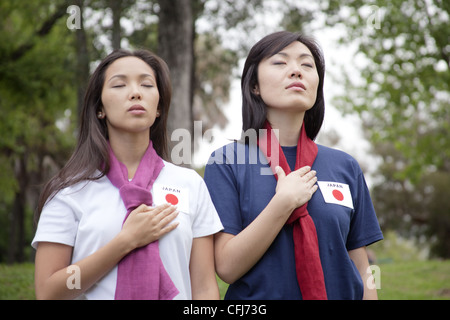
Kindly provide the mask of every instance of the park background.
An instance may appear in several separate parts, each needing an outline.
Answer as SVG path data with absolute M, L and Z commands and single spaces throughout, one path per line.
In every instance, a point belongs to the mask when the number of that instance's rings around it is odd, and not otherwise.
M 366 176 L 385 240 L 371 246 L 372 264 L 379 266 L 380 276 L 379 299 L 450 299 L 450 2 L 445 0 L 339 1 L 335 0 L 305 1 L 281 0 L 69 0 L 1 0 L 0 5 L 0 299 L 34 299 L 33 276 L 34 250 L 29 246 L 35 230 L 34 212 L 41 187 L 67 160 L 75 144 L 80 106 L 88 78 L 100 59 L 116 48 L 147 48 L 159 54 L 169 65 L 174 89 L 169 120 L 169 137 L 173 130 L 182 128 L 191 133 L 191 162 L 182 164 L 194 168 L 201 173 L 211 151 L 241 135 L 239 79 L 243 62 L 250 47 L 264 35 L 280 30 L 300 32 L 316 37 L 324 51 L 327 68 L 325 86 L 326 110 L 325 121 L 317 142 L 348 152 L 358 160 Z M 194 134 L 194 123 L 200 123 L 201 134 Z M 222 294 L 227 286 L 219 280 Z M 171 140 L 171 149 L 179 142 Z

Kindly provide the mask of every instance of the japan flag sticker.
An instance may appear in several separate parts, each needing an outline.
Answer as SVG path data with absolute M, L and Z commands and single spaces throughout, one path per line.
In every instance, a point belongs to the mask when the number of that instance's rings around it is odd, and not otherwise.
M 323 181 L 317 181 L 318 185 L 323 196 L 325 203 L 331 203 L 336 204 L 348 207 L 354 210 L 352 198 L 348 184 L 341 183 L 337 182 Z
M 155 183 L 152 188 L 153 200 L 155 206 L 160 205 L 164 203 L 169 203 L 176 206 L 178 210 L 189 214 L 189 190 L 185 188 L 179 188 L 181 187 L 163 185 Z

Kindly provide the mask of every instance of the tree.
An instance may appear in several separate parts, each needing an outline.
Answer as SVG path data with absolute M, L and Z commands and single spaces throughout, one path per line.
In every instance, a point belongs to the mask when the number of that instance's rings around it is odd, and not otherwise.
M 221 108 L 228 99 L 233 68 L 237 65 L 242 48 L 248 49 L 245 43 L 239 43 L 236 49 L 228 49 L 222 45 L 223 39 L 217 30 L 225 27 L 232 28 L 238 26 L 243 29 L 252 29 L 251 14 L 261 8 L 262 0 L 251 0 L 246 3 L 237 1 L 223 1 L 219 2 L 200 0 L 190 1 L 180 0 L 162 1 L 154 2 L 148 0 L 145 4 L 137 2 L 135 6 L 159 18 L 150 22 L 138 14 L 133 14 L 133 21 L 136 27 L 127 38 L 131 46 L 146 47 L 158 53 L 168 64 L 170 69 L 173 88 L 172 101 L 169 116 L 168 127 L 169 137 L 175 129 L 182 129 L 189 133 L 191 149 L 195 143 L 193 131 L 194 121 L 202 121 L 202 127 L 203 133 L 217 123 L 223 129 L 228 122 Z M 199 20 L 206 20 L 210 25 L 207 31 L 197 32 L 195 23 Z M 179 142 L 175 136 L 174 141 L 170 141 L 170 149 Z
M 26 222 L 30 220 L 32 208 L 29 204 L 35 202 L 38 192 L 38 187 L 49 168 L 50 157 L 54 163 L 67 156 L 67 151 L 73 140 L 69 127 L 58 128 L 58 121 L 71 116 L 64 111 L 70 108 L 70 102 L 74 98 L 72 87 L 74 70 L 69 49 L 71 42 L 67 36 L 68 30 L 61 18 L 66 12 L 66 6 L 63 1 L 55 2 L 42 0 L 31 3 L 23 3 L 1 2 L 0 7 L 0 27 L 1 31 L 0 54 L 0 120 L 2 124 L 0 128 L 0 166 L 3 170 L 3 178 L 0 183 L 0 214 L 8 223 L 8 229 L 7 242 L 2 241 L 5 246 L 0 247 L 0 259 L 5 259 L 9 262 L 21 261 L 25 259 L 24 247 L 29 247 L 27 235 L 30 231 Z
M 193 130 L 192 112 L 193 90 L 192 83 L 194 68 L 194 29 L 193 8 L 190 0 L 158 0 L 160 10 L 158 15 L 159 19 L 158 40 L 158 54 L 165 60 L 168 65 L 170 70 L 173 89 L 172 94 L 171 107 L 169 114 L 168 130 L 170 135 L 176 129 L 185 129 L 192 134 Z M 170 144 L 173 148 L 173 140 Z
M 328 26 L 343 26 L 346 32 L 340 41 L 348 46 L 354 42 L 357 46 L 356 61 L 364 61 L 356 68 L 361 77 L 355 75 L 353 67 L 344 67 L 341 74 L 346 75 L 345 93 L 334 102 L 346 113 L 355 112 L 360 115 L 366 135 L 374 147 L 374 152 L 382 157 L 383 162 L 378 171 L 381 177 L 372 192 L 379 217 L 385 228 L 396 229 L 404 234 L 422 235 L 426 234 L 438 241 L 434 245 L 436 253 L 443 257 L 450 257 L 450 245 L 444 235 L 449 233 L 449 198 L 441 195 L 441 191 L 450 188 L 450 108 L 450 45 L 450 35 L 448 31 L 450 26 L 450 5 L 449 1 L 407 0 L 339 1 L 331 0 L 322 2 L 322 6 L 327 14 Z
M 375 144 L 375 152 L 382 157 L 383 161 L 378 170 L 378 174 L 383 176 L 382 182 L 375 184 L 371 191 L 374 205 L 380 219 L 380 223 L 384 229 L 396 230 L 397 233 L 406 238 L 413 238 L 423 241 L 426 235 L 432 255 L 446 258 L 450 257 L 450 245 L 448 235 L 450 228 L 450 202 L 447 195 L 450 184 L 450 173 L 440 171 L 423 173 L 420 183 L 414 185 L 408 180 L 397 177 L 396 173 L 404 164 L 403 155 L 390 143 L 384 144 Z
M 405 167 L 397 173 L 417 183 L 422 174 L 430 170 L 450 171 L 450 142 L 448 138 L 450 131 L 450 111 L 448 107 L 450 100 L 450 67 L 449 26 L 450 4 L 446 1 L 404 0 L 386 1 L 341 1 L 329 0 L 327 9 L 329 25 L 343 24 L 348 32 L 342 42 L 354 41 L 358 44 L 357 54 L 365 58 L 366 63 L 360 68 L 361 78 L 356 77 L 352 74 L 347 74 L 346 94 L 337 103 L 346 112 L 356 112 L 362 117 L 368 136 L 372 142 L 393 142 L 395 146 L 405 157 Z

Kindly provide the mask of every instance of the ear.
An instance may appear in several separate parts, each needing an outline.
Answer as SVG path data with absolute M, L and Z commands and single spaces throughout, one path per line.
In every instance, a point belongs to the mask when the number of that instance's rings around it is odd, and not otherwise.
M 100 119 L 104 119 L 106 117 L 106 113 L 104 111 L 103 105 L 101 108 L 97 113 L 97 117 Z
M 156 117 L 160 117 L 160 112 L 158 109 L 156 112 Z
M 256 84 L 252 90 L 252 94 L 253 93 L 256 95 L 260 95 L 260 93 L 258 85 Z

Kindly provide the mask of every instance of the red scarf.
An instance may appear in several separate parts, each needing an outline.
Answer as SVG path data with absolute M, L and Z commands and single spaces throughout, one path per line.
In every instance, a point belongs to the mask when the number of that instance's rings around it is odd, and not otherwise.
M 318 240 L 315 226 L 313 221 L 307 210 L 307 202 L 303 205 L 295 209 L 287 221 L 287 223 L 293 225 L 293 235 L 297 278 L 303 299 L 308 300 L 326 300 L 327 297 L 323 272 L 319 254 Z M 264 129 L 267 129 L 267 134 L 260 137 L 258 141 L 258 145 L 260 149 L 270 162 L 271 169 L 275 174 L 276 160 L 287 176 L 291 171 L 281 147 L 277 140 L 278 148 L 272 149 L 272 139 L 276 138 L 268 121 L 266 121 Z M 295 169 L 296 170 L 304 166 L 312 166 L 318 151 L 317 145 L 313 141 L 307 137 L 304 123 L 303 123 L 297 146 L 297 151 Z M 276 173 L 275 178 L 278 179 Z

